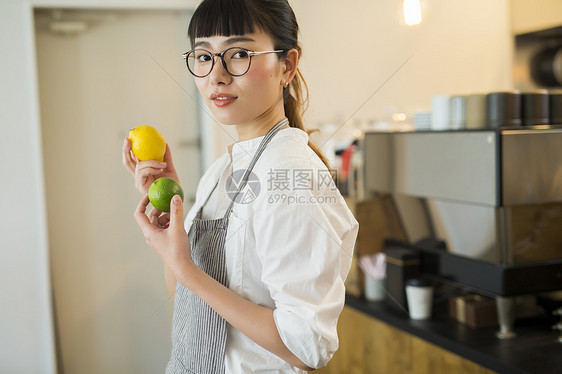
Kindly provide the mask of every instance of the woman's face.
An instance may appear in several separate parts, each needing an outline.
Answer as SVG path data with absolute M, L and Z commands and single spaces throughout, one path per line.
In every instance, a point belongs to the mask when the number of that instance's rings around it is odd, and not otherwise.
M 275 52 L 251 57 L 251 67 L 245 75 L 234 77 L 227 73 L 222 66 L 218 57 L 210 74 L 202 78 L 195 77 L 197 88 L 219 122 L 233 125 L 246 124 L 279 111 L 283 114 L 283 85 L 286 79 L 286 64 Z M 273 42 L 267 34 L 260 31 L 249 34 L 234 36 L 217 36 L 195 39 L 194 48 L 201 48 L 213 53 L 219 53 L 231 47 L 240 47 L 257 52 L 274 50 Z

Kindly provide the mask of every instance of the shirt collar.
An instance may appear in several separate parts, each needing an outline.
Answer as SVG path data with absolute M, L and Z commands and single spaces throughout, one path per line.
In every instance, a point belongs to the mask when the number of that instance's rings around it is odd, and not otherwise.
M 233 143 L 232 143 L 226 147 L 227 152 L 231 155 L 231 161 L 236 160 L 242 158 L 251 157 L 254 155 L 258 148 L 265 135 L 258 137 Z M 309 137 L 306 132 L 298 128 L 293 127 L 289 127 L 279 131 L 272 140 L 283 137 L 296 137 L 306 144 L 308 144 Z

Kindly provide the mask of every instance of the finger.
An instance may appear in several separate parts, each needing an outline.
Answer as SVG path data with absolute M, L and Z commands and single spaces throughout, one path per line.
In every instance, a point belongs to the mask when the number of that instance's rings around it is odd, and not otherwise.
M 170 205 L 170 227 L 173 229 L 183 229 L 183 204 L 181 199 L 179 195 L 175 195 L 171 200 Z
M 141 186 L 145 184 L 147 179 L 151 176 L 156 178 L 156 176 L 162 173 L 162 169 L 148 168 L 141 168 L 137 167 L 135 174 L 135 178 L 138 184 L 142 185 Z
M 156 208 L 153 207 L 153 210 L 152 208 L 149 214 L 149 218 L 151 216 L 153 216 L 157 218 L 163 214 L 161 211 Z
M 149 201 L 148 195 L 145 195 L 139 203 L 135 211 L 134 216 L 135 219 L 143 232 L 143 233 L 147 233 L 147 230 L 149 230 L 151 225 L 148 216 L 145 214 Z
M 156 217 L 155 217 L 148 215 L 149 221 L 151 224 L 151 225 L 155 226 L 159 226 L 158 218 Z
M 166 144 L 166 149 L 164 157 L 164 161 L 168 164 L 169 168 L 169 170 L 175 170 L 171 153 L 171 150 L 168 144 Z
M 136 164 L 131 157 L 131 148 L 130 139 L 125 137 L 122 150 L 122 159 L 123 163 L 128 170 L 132 173 L 134 174 Z
M 138 190 L 142 192 L 142 191 L 147 190 L 143 193 L 148 193 L 148 186 L 145 186 L 147 182 L 148 177 L 146 176 L 142 176 L 138 174 L 135 174 L 135 186 Z
M 137 165 L 136 170 L 141 171 L 145 169 L 153 169 L 161 171 L 165 168 L 166 168 L 166 163 L 153 160 L 149 160 L 151 161 L 144 161 L 137 163 Z
M 135 177 L 135 188 L 139 191 L 144 194 L 147 194 L 149 190 L 149 186 L 146 186 L 146 179 L 148 178 L 139 178 Z
M 150 222 L 154 225 L 158 225 L 159 223 L 159 217 L 161 214 L 161 213 L 158 209 L 154 208 L 149 212 L 148 217 Z
M 170 219 L 169 213 L 168 215 L 167 213 L 162 215 L 158 218 L 158 223 L 160 227 L 165 228 L 169 225 Z

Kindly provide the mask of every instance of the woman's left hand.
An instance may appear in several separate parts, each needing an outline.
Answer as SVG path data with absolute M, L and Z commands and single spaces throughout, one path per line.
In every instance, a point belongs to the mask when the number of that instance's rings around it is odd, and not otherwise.
M 172 271 L 178 280 L 186 277 L 186 273 L 192 273 L 195 269 L 195 265 L 192 260 L 191 255 L 190 241 L 183 225 L 183 204 L 180 197 L 177 195 L 171 200 L 170 213 L 163 213 L 154 208 L 147 216 L 146 211 L 149 202 L 148 195 L 145 195 L 139 204 L 134 214 L 135 218 L 145 237 L 147 243 L 160 257 L 163 261 Z

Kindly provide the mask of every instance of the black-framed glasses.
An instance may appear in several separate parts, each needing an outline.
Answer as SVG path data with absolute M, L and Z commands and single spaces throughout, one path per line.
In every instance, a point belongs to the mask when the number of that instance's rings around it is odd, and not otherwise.
M 241 76 L 247 73 L 250 68 L 252 57 L 263 54 L 274 53 L 282 53 L 286 50 L 264 51 L 257 52 L 238 47 L 231 47 L 219 53 L 213 53 L 204 49 L 195 49 L 187 52 L 182 55 L 191 74 L 200 78 L 205 77 L 210 74 L 215 64 L 215 56 L 218 56 L 225 71 L 232 76 L 237 77 Z

